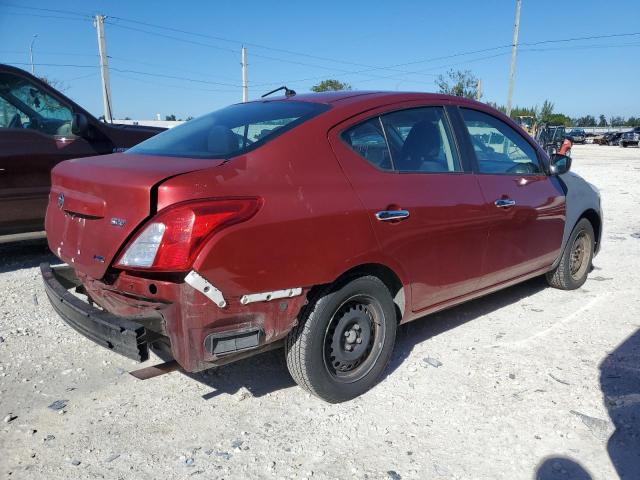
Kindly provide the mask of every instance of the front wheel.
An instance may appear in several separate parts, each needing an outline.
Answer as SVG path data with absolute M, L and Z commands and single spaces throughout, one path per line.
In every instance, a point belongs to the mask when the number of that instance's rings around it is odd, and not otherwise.
M 570 236 L 559 263 L 555 269 L 546 274 L 547 282 L 553 287 L 565 290 L 571 290 L 579 288 L 584 284 L 591 269 L 595 243 L 595 237 L 593 228 L 590 222 L 583 217 L 575 226 Z
M 624 142 L 620 142 L 620 146 L 623 148 L 626 148 L 627 146 L 628 145 Z
M 296 383 L 311 393 L 330 403 L 336 403 L 352 399 L 366 392 L 375 385 L 390 360 L 395 339 L 397 321 L 395 306 L 390 291 L 382 281 L 373 276 L 364 276 L 329 288 L 301 310 L 297 325 L 288 335 L 285 351 L 288 368 Z

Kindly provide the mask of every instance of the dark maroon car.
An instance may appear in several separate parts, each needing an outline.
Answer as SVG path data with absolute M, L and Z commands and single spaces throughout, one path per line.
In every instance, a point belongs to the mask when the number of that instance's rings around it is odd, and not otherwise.
M 42 236 L 52 168 L 60 162 L 67 159 L 99 155 L 124 150 L 164 130 L 163 128 L 106 124 L 98 120 L 67 97 L 40 79 L 18 68 L 0 64 L 0 243 Z

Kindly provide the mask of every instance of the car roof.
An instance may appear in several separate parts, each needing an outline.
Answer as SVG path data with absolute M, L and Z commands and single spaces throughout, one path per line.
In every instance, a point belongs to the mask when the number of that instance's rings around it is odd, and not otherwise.
M 316 93 L 309 93 L 297 94 L 289 97 L 281 96 L 265 98 L 257 101 L 300 101 L 335 105 L 348 100 L 350 104 L 361 102 L 367 102 L 374 99 L 391 103 L 395 101 L 419 100 L 448 99 L 454 99 L 458 102 L 464 103 L 464 101 L 474 102 L 474 101 L 457 97 L 442 94 L 423 92 L 374 91 L 360 91 L 344 90 L 342 91 L 336 91 Z

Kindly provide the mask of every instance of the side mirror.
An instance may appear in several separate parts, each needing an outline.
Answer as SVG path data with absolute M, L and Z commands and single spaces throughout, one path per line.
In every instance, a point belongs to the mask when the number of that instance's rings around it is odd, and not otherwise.
M 569 171 L 571 166 L 571 158 L 565 155 L 558 154 L 554 154 L 549 158 L 551 159 L 550 166 L 550 173 L 553 175 L 560 175 L 565 173 Z
M 74 135 L 81 137 L 86 137 L 89 130 L 89 125 L 87 117 L 82 113 L 74 113 L 72 119 L 71 130 Z

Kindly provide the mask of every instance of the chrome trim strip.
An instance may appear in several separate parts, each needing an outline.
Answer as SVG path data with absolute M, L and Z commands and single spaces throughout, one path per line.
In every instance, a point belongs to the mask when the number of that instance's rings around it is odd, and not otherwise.
M 227 303 L 221 291 L 196 272 L 192 270 L 185 278 L 185 282 L 195 289 L 201 292 L 216 304 L 220 308 L 226 307 Z
M 302 289 L 303 288 L 299 287 L 287 289 L 267 292 L 243 295 L 240 300 L 241 304 L 245 305 L 251 303 L 265 301 L 269 301 L 277 299 L 294 297 L 302 294 Z

